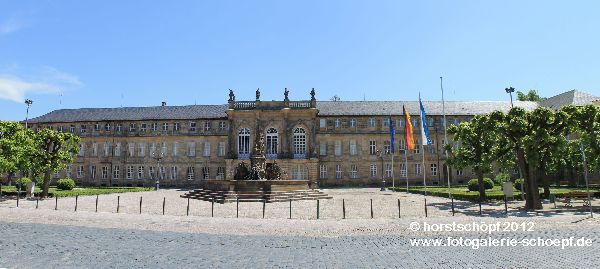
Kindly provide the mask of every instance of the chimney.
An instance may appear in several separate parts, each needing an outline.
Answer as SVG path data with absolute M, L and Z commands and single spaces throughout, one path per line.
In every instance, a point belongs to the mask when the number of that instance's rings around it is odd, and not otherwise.
M 167 103 L 163 101 L 161 104 L 161 106 L 166 106 L 167 104 Z

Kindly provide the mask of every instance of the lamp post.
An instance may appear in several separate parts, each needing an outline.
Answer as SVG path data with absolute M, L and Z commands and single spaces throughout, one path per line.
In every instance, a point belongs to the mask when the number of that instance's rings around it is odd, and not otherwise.
M 31 99 L 25 99 L 25 103 L 27 106 L 26 115 L 25 124 L 25 128 L 27 131 L 28 127 L 28 113 L 29 109 L 33 102 Z
M 505 88 L 506 93 L 509 93 L 511 102 L 511 108 L 515 107 L 513 106 L 513 102 L 512 93 L 516 90 L 512 87 L 508 87 L 510 88 Z
M 379 151 L 378 149 L 378 153 L 381 159 L 382 169 L 381 177 L 382 179 L 382 185 L 380 191 L 384 191 L 386 190 L 385 185 L 385 174 L 384 161 L 384 157 L 385 151 L 383 150 Z
M 163 153 L 161 149 L 161 153 L 157 155 L 155 150 L 152 154 L 152 158 L 154 158 L 157 162 L 158 170 L 157 172 L 157 176 L 155 184 L 155 191 L 159 191 L 160 179 L 161 175 L 162 177 L 160 162 L 161 160 L 164 156 L 164 151 Z

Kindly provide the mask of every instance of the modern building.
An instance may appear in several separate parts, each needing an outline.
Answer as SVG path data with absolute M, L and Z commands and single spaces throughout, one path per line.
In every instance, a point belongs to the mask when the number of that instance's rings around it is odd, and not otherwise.
M 201 185 L 204 180 L 233 179 L 235 167 L 242 162 L 248 163 L 258 133 L 263 135 L 268 163 L 277 163 L 282 169 L 284 179 L 309 179 L 314 186 L 361 186 L 380 185 L 384 178 L 388 185 L 422 184 L 424 174 L 429 185 L 445 185 L 447 172 L 442 146 L 444 142 L 443 111 L 449 126 L 470 120 L 473 116 L 498 110 L 507 111 L 511 108 L 511 101 L 447 101 L 444 105 L 439 101 L 422 102 L 428 114 L 427 124 L 433 145 L 424 147 L 425 165 L 421 151 L 419 107 L 418 101 L 317 101 L 313 90 L 307 100 L 291 101 L 286 88 L 282 101 L 264 101 L 260 99 L 260 91 L 256 90 L 256 100 L 239 102 L 231 90 L 227 105 L 217 105 L 162 106 L 144 107 L 61 109 L 29 120 L 29 126 L 36 129 L 47 128 L 73 133 L 82 137 L 79 156 L 69 168 L 54 175 L 55 178 L 71 177 L 81 185 L 112 186 L 129 186 L 152 185 L 158 178 L 163 186 L 192 187 Z M 569 91 L 539 103 L 515 101 L 514 105 L 531 111 L 541 105 L 556 108 L 567 104 L 584 105 L 600 99 L 578 91 Z M 405 152 L 403 105 L 412 116 L 416 149 Z M 449 169 L 451 182 L 464 183 L 474 176 L 469 169 L 461 170 Z M 394 123 L 396 131 L 393 154 L 390 141 L 390 117 Z M 517 177 L 517 170 L 511 172 Z

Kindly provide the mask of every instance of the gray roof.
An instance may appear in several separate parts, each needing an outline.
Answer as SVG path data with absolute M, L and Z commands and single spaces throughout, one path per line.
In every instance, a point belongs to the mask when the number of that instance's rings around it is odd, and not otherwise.
M 549 98 L 545 100 L 540 102 L 540 106 L 548 107 L 554 109 L 558 109 L 566 105 L 570 105 L 581 106 L 593 103 L 593 101 L 600 100 L 600 97 L 589 94 L 588 93 L 576 90 L 571 90 Z
M 329 116 L 358 115 L 402 115 L 402 106 L 404 105 L 410 114 L 420 114 L 419 101 L 340 101 L 336 102 L 332 101 L 322 101 L 317 103 L 317 108 L 319 111 L 319 115 Z M 511 108 L 510 101 L 445 101 L 445 113 L 448 115 L 469 115 L 488 114 L 496 110 L 507 111 Z M 425 110 L 428 115 L 442 115 L 442 101 L 423 101 L 423 105 Z M 539 105 L 535 102 L 514 101 L 514 105 L 529 110 L 534 109 Z
M 188 106 L 165 106 L 143 107 L 104 108 L 59 109 L 29 120 L 30 123 L 70 122 L 97 121 L 126 120 L 156 120 L 179 119 L 194 119 L 217 118 L 222 118 L 227 116 L 225 112 L 228 107 L 227 105 L 190 105 Z

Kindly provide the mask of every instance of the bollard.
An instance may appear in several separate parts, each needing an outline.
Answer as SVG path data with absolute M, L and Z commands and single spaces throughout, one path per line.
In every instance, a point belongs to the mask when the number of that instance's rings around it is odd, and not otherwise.
M 188 196 L 187 201 L 186 216 L 189 216 L 190 200 L 190 199 Z
M 39 203 L 39 197 L 37 197 L 36 200 L 36 209 L 38 209 Z
M 166 197 L 163 197 L 162 210 L 162 215 L 165 215 L 165 211 Z
M 506 194 L 504 197 L 505 212 L 505 214 L 508 214 L 507 201 Z
M 214 217 L 214 198 L 211 198 L 211 217 Z
M 455 212 L 454 201 L 453 195 L 451 198 L 452 215 L 453 216 L 455 216 Z
M 264 220 L 265 215 L 266 199 L 263 199 L 262 212 L 262 217 Z
M 75 201 L 75 205 L 74 212 L 78 211 L 77 210 L 78 204 L 78 195 L 76 195 Z
M 142 203 L 143 199 L 141 195 L 140 197 L 139 210 L 140 215 L 141 213 L 142 215 Z
M 293 218 L 292 217 L 292 201 L 290 198 L 289 203 L 289 219 Z
M 17 208 L 19 207 L 20 193 L 20 185 L 17 192 L 17 195 L 16 206 Z
M 479 200 L 479 215 L 482 215 L 482 208 L 481 197 Z
M 236 197 L 236 218 L 240 217 L 239 216 L 239 197 Z
M 424 198 L 424 205 L 425 213 L 425 217 L 428 217 L 427 204 L 426 198 Z
M 345 201 L 346 200 L 342 199 L 342 203 L 343 215 L 343 219 L 347 218 L 346 217 L 345 206 Z
M 55 196 L 55 210 L 57 210 L 57 204 L 58 198 L 59 197 Z
M 100 196 L 97 195 L 95 203 L 95 212 L 98 212 L 98 197 Z
M 317 199 L 317 218 L 318 220 L 320 216 L 319 212 L 320 214 L 319 210 L 320 212 L 319 208 L 320 210 L 320 201 L 321 200 Z
M 0 184 L 0 198 L 2 195 L 2 184 Z
M 398 218 L 401 218 L 401 203 L 399 198 L 397 199 L 398 211 Z
M 117 213 L 119 213 L 120 205 L 120 196 L 116 197 L 118 198 L 117 201 Z
M 373 219 L 373 201 L 374 200 L 370 199 L 370 207 L 371 219 Z

